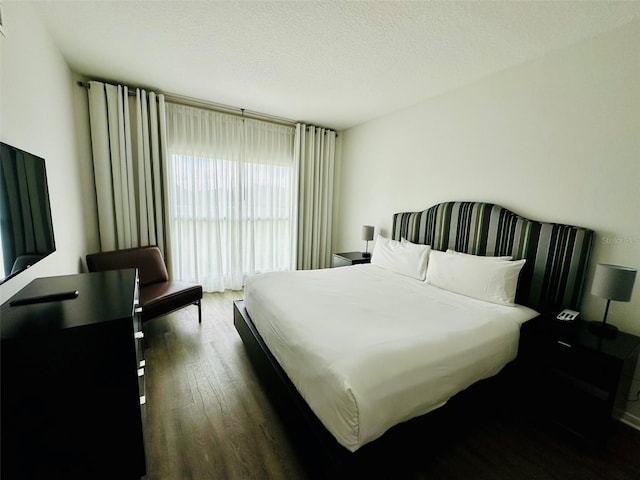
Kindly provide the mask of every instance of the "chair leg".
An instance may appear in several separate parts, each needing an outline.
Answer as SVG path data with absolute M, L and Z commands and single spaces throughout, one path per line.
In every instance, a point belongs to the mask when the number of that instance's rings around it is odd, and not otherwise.
M 197 303 L 198 309 L 198 315 L 199 323 L 200 325 L 202 320 L 201 313 L 201 301 L 200 299 Z

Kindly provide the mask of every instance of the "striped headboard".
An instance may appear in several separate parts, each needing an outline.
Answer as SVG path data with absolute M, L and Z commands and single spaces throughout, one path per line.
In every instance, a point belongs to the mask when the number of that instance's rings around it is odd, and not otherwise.
M 527 259 L 519 278 L 516 302 L 541 311 L 557 307 L 565 307 L 579 309 L 594 235 L 593 230 L 567 225 L 541 222 L 524 218 L 498 205 L 476 202 L 445 202 L 420 212 L 395 213 L 393 219 L 393 238 L 399 240 L 403 237 L 414 243 L 427 244 L 438 250 L 452 249 L 461 252 L 479 255 L 496 256 L 511 255 L 515 259 Z

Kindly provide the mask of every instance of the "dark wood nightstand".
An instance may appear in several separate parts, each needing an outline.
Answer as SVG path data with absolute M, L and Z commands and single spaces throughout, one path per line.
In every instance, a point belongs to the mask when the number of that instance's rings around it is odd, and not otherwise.
M 365 264 L 371 262 L 371 254 L 364 256 L 362 252 L 346 252 L 344 253 L 337 253 L 333 254 L 332 267 L 338 267 L 359 264 Z
M 614 338 L 601 338 L 589 331 L 589 322 L 579 319 L 572 322 L 563 322 L 555 319 L 555 314 L 541 316 L 527 322 L 522 326 L 520 344 L 519 361 L 525 376 L 521 379 L 527 389 L 523 392 L 533 401 L 532 407 L 538 409 L 563 426 L 584 437 L 596 440 L 605 440 L 614 409 L 624 411 L 629 395 L 633 375 L 640 350 L 640 337 L 621 332 Z

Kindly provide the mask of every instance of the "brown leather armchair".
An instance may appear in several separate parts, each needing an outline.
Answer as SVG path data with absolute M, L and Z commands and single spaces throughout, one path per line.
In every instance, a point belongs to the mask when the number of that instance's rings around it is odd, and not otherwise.
M 164 260 L 158 246 L 145 246 L 113 251 L 94 253 L 86 256 L 87 265 L 90 272 L 132 268 L 138 268 L 140 293 L 139 298 L 142 309 L 141 318 L 143 322 L 150 319 L 166 314 L 183 307 L 194 304 L 198 306 L 198 319 L 201 324 L 201 301 L 203 294 L 202 286 L 190 283 L 170 281 Z

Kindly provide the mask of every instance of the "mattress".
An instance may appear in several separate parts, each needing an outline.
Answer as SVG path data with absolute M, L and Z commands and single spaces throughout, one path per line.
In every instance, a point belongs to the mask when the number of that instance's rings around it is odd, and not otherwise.
M 440 407 L 451 397 L 477 381 L 494 375 L 516 357 L 521 323 L 538 315 L 535 311 L 523 306 L 501 306 L 456 294 L 372 265 L 355 265 L 346 267 L 318 270 L 264 273 L 248 277 L 245 282 L 244 294 L 245 306 L 262 338 L 314 413 L 339 443 L 352 452 L 380 436 L 392 426 Z

